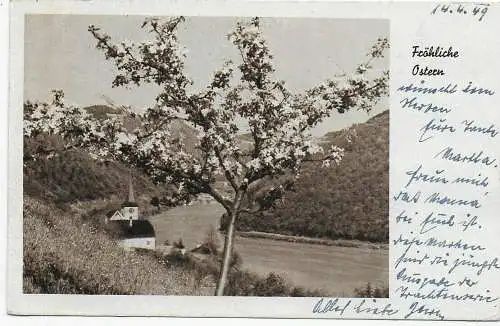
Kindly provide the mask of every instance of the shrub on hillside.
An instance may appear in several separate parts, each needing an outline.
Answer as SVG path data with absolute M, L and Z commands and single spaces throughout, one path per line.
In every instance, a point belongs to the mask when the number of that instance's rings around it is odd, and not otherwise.
M 216 255 L 220 253 L 220 249 L 221 245 L 219 240 L 217 231 L 214 226 L 211 226 L 211 227 L 207 233 L 204 242 L 208 248 L 209 254 L 214 255 Z
M 178 241 L 174 241 L 173 244 L 173 248 L 180 249 L 185 249 L 185 245 L 183 243 L 182 237 L 181 239 L 180 237 Z
M 327 296 L 327 294 L 318 290 L 307 290 L 301 287 L 297 287 L 292 285 L 287 281 L 285 276 L 272 272 L 267 275 L 267 277 L 263 277 L 248 271 L 235 271 L 230 274 L 227 287 L 225 293 L 226 295 L 239 296 L 275 297 L 314 297 Z
M 386 286 L 374 285 L 370 283 L 368 283 L 363 287 L 354 289 L 354 296 L 356 297 L 367 298 L 388 298 L 389 296 L 389 290 L 388 286 Z

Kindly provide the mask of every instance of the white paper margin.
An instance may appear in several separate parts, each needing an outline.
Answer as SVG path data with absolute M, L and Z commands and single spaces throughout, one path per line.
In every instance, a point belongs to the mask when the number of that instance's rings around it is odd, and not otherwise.
M 9 119 L 8 234 L 8 312 L 18 314 L 65 315 L 163 316 L 222 317 L 317 318 L 333 318 L 331 315 L 314 316 L 311 310 L 318 298 L 254 298 L 232 297 L 180 297 L 158 296 L 95 296 L 73 295 L 22 295 L 22 136 L 23 66 L 23 32 L 24 13 L 103 14 L 177 15 L 232 16 L 263 16 L 359 18 L 386 18 L 391 20 L 391 89 L 394 93 L 394 81 L 398 79 L 398 70 L 409 67 L 405 64 L 400 67 L 401 63 L 408 62 L 408 57 L 398 57 L 398 32 L 404 31 L 411 38 L 412 33 L 417 33 L 421 27 L 431 23 L 429 13 L 434 4 L 430 3 L 317 3 L 313 4 L 272 2 L 264 3 L 181 1 L 175 2 L 147 1 L 72 2 L 60 1 L 45 1 L 33 5 L 33 1 L 18 1 L 11 7 Z M 498 318 L 498 311 L 458 311 L 450 305 L 449 319 L 489 319 Z M 500 29 L 498 22 L 500 17 L 492 12 L 488 18 L 497 22 L 489 31 L 496 34 Z M 397 135 L 392 134 L 395 122 L 391 120 L 391 144 Z M 498 42 L 490 50 L 497 53 L 500 48 Z M 446 38 L 446 34 L 436 34 L 436 39 Z M 492 232 L 492 241 L 498 232 L 498 227 L 496 232 Z M 360 318 L 353 315 L 349 315 L 344 318 Z M 391 178 L 391 195 L 394 191 Z M 391 96 L 391 109 L 394 104 Z M 391 160 L 391 173 L 394 166 Z M 395 302 L 388 298 L 387 302 Z

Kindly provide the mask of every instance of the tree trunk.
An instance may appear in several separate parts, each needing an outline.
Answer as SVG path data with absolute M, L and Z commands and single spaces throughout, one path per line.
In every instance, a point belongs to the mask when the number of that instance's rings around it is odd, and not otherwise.
M 235 222 L 239 213 L 238 211 L 240 207 L 244 192 L 238 192 L 236 195 L 234 204 L 231 212 L 228 212 L 230 219 L 229 223 L 226 230 L 222 264 L 220 273 L 216 288 L 215 296 L 223 296 L 225 287 L 227 283 L 232 256 L 235 234 Z

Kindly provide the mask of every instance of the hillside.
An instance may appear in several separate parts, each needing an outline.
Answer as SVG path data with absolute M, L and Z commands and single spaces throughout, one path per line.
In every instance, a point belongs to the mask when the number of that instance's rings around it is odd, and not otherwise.
M 125 199 L 128 184 L 130 169 L 123 164 L 116 162 L 108 162 L 104 163 L 95 161 L 83 150 L 62 150 L 64 142 L 59 136 L 38 135 L 36 138 L 24 138 L 24 152 L 25 162 L 23 172 L 23 178 L 24 194 L 37 198 L 45 199 L 58 203 L 69 203 L 107 198 L 115 196 Z M 153 196 L 158 196 L 162 190 L 156 186 L 144 175 L 136 171 L 132 171 L 135 191 L 143 200 L 149 200 Z M 94 105 L 84 108 L 98 119 L 105 119 L 108 115 L 119 113 L 119 109 L 106 105 Z M 50 158 L 39 158 L 35 161 L 25 160 L 30 158 L 32 154 L 46 147 L 58 149 L 58 154 Z M 125 121 L 126 128 L 132 130 L 138 126 L 139 122 L 128 117 Z
M 121 164 L 113 162 L 107 163 L 101 163 L 91 159 L 89 155 L 83 151 L 76 150 L 62 152 L 50 159 L 42 158 L 24 165 L 23 178 L 24 194 L 39 198 L 47 199 L 59 203 L 67 203 L 105 198 L 113 196 L 123 197 L 126 193 L 129 175 L 129 168 Z M 149 197 L 157 194 L 159 190 L 150 180 L 143 175 L 134 172 L 133 176 L 136 193 Z M 25 139 L 24 150 L 24 156 L 28 155 L 37 147 L 49 141 L 56 143 L 60 142 L 57 138 L 53 137 L 40 136 L 35 139 Z
M 256 231 L 331 239 L 352 239 L 376 242 L 387 242 L 389 233 L 388 226 L 388 215 L 389 195 L 388 191 L 389 169 L 389 111 L 385 111 L 364 123 L 355 125 L 350 129 L 351 139 L 350 143 L 342 131 L 329 133 L 320 140 L 325 146 L 335 144 L 346 149 L 345 156 L 340 165 L 335 167 L 323 168 L 318 164 L 306 165 L 296 185 L 295 192 L 288 192 L 283 201 L 267 212 L 254 215 L 242 215 L 237 226 L 240 231 Z
M 218 256 L 211 255 L 205 260 L 201 260 L 191 253 L 182 256 L 157 252 L 135 251 L 126 251 L 116 244 L 110 236 L 90 223 L 85 223 L 75 212 L 64 211 L 54 205 L 28 196 L 24 196 L 23 219 L 23 292 L 31 294 L 50 294 L 149 295 L 187 295 L 192 296 L 213 295 L 215 288 L 215 281 L 219 274 L 220 247 L 216 244 L 212 244 Z M 241 268 L 241 257 L 235 253 L 225 294 L 235 296 L 328 296 L 326 292 L 306 289 L 295 286 L 289 282 L 280 274 L 270 273 L 265 277 Z M 355 296 L 370 296 L 370 293 L 359 293 L 355 291 Z
M 168 266 L 153 256 L 132 252 L 127 252 L 118 246 L 102 231 L 82 222 L 70 213 L 62 211 L 53 205 L 25 196 L 23 212 L 24 267 L 23 272 L 23 293 L 93 294 L 150 294 L 173 295 L 212 295 L 215 284 L 208 278 L 195 280 L 195 274 L 180 267 Z

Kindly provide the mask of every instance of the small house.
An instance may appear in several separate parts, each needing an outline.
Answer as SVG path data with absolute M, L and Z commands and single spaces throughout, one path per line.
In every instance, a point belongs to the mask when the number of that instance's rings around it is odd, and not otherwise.
M 108 222 L 109 230 L 113 237 L 117 239 L 122 247 L 126 249 L 132 249 L 137 248 L 155 250 L 156 248 L 154 227 L 152 225 L 149 220 L 137 220 L 132 222 L 132 226 L 130 226 L 130 222 L 126 220 L 115 220 Z
M 118 240 L 121 246 L 127 249 L 137 248 L 155 250 L 156 248 L 156 240 L 154 228 L 150 221 L 140 218 L 138 204 L 135 202 L 132 181 L 130 177 L 129 186 L 129 192 L 128 197 L 121 206 L 123 206 L 118 210 L 107 215 L 105 221 L 107 230 L 114 238 Z

